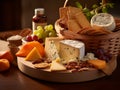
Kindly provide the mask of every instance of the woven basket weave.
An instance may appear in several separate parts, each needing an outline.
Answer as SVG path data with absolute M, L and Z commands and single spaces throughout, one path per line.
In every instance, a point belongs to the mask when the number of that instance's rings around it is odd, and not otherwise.
M 64 37 L 68 39 L 75 39 L 83 41 L 85 44 L 86 53 L 87 52 L 92 52 L 93 50 L 97 50 L 98 48 L 102 48 L 111 54 L 115 56 L 118 56 L 118 53 L 120 56 L 120 19 L 115 19 L 116 23 L 116 27 L 113 33 L 105 35 L 95 36 L 84 35 L 76 34 L 72 32 L 69 30 L 70 31 L 65 30 L 65 31 L 59 30 L 61 29 L 58 23 L 58 20 L 55 25 L 56 25 L 56 30 L 58 34 L 59 37 L 63 36 Z M 66 32 L 66 35 L 65 33 Z
M 102 48 L 109 52 L 111 54 L 115 56 L 118 56 L 116 55 L 120 54 L 120 19 L 115 19 L 116 21 L 116 25 L 117 25 L 115 30 L 116 31 L 112 33 L 107 35 L 95 36 L 89 36 L 85 35 L 81 36 L 81 40 L 85 43 L 86 48 L 86 52 L 89 52 L 93 50 L 97 50 L 98 48 Z
M 113 34 L 98 36 L 84 36 L 80 39 L 85 43 L 86 48 L 86 52 L 89 52 L 93 50 L 97 50 L 97 48 L 103 48 L 104 49 L 113 55 L 117 56 L 119 54 L 120 48 L 120 31 L 119 31 L 112 33 Z

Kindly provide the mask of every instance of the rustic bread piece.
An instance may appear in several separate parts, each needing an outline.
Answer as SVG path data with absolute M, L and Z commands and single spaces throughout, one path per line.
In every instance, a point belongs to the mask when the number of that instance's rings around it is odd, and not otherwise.
M 66 18 L 67 19 L 68 18 L 67 13 L 68 11 L 68 7 L 61 7 L 60 9 L 59 7 L 59 12 L 60 18 Z
M 80 12 L 75 14 L 75 18 L 78 23 L 82 28 L 91 27 L 91 26 L 85 15 L 84 16 L 83 12 Z
M 67 29 L 72 31 L 76 33 L 78 33 L 78 32 L 82 30 L 80 29 L 87 27 L 91 27 L 90 23 L 89 22 L 83 13 L 81 9 L 74 7 L 68 6 L 70 7 L 63 7 L 59 9 L 60 17 L 63 21 L 64 19 L 64 21 L 63 25 L 64 23 L 67 27 Z
M 68 24 L 68 30 L 70 30 L 74 32 L 74 33 L 78 33 L 82 28 L 81 27 L 76 21 L 77 20 L 72 19 L 68 19 L 67 26 Z
M 66 30 L 74 32 L 75 35 L 75 33 L 79 35 L 79 34 L 90 35 L 96 36 L 99 35 L 104 35 L 112 33 L 111 31 L 107 30 L 104 28 L 96 26 L 92 26 L 91 28 L 91 25 L 84 14 L 81 9 L 74 7 L 66 7 L 64 8 L 60 8 L 60 17 L 61 17 L 63 21 L 62 20 L 62 25 L 64 25 L 68 28 L 65 28 Z M 74 37 L 71 35 L 66 35 L 69 36 L 72 38 Z
M 74 15 L 80 12 L 82 12 L 80 8 L 73 7 L 69 6 L 68 9 L 68 14 L 67 12 L 68 16 L 68 19 L 75 19 L 75 16 Z

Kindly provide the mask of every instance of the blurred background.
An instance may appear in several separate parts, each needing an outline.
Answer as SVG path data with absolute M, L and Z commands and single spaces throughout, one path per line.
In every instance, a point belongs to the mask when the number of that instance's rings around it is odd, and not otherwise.
M 0 31 L 15 30 L 26 28 L 31 28 L 32 24 L 32 18 L 34 14 L 34 9 L 37 8 L 45 8 L 45 14 L 48 18 L 48 24 L 54 24 L 54 23 L 59 17 L 59 7 L 62 7 L 64 3 L 65 0 L 0 0 L 0 12 L 1 10 L 0 17 Z M 98 3 L 102 0 L 69 0 L 68 5 L 75 6 L 75 1 L 79 1 L 81 4 L 85 5 L 85 3 L 88 7 L 92 7 L 90 6 L 95 3 Z M 110 10 L 110 13 L 114 15 L 116 17 L 120 17 L 120 7 L 119 0 L 107 0 L 110 2 L 116 3 L 115 4 L 114 8 Z

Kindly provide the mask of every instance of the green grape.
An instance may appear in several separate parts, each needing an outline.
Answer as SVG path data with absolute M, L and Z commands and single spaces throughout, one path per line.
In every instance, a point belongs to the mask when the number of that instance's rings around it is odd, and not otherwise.
M 56 35 L 56 33 L 53 29 L 50 33 L 49 31 L 49 37 L 55 37 Z
M 35 35 L 39 32 L 36 30 L 34 30 L 33 33 Z
M 38 29 L 40 30 L 36 30 L 32 33 L 37 36 L 39 37 L 37 38 L 42 38 L 43 36 L 42 35 L 44 31 L 43 29 Z
M 43 38 L 44 30 L 37 30 L 39 31 L 37 35 L 39 38 Z
M 46 30 L 48 30 L 48 26 L 47 25 L 43 28 Z
M 44 35 L 46 37 L 50 36 L 49 35 L 49 31 L 45 30 Z
M 45 38 L 49 36 L 49 32 L 45 30 L 43 34 L 43 40 L 45 40 Z
M 43 34 L 44 30 L 45 29 L 38 29 L 37 32 L 41 34 Z
M 53 25 L 51 24 L 48 25 L 43 28 L 48 31 L 54 30 L 53 29 Z
M 43 34 L 39 33 L 37 33 L 36 36 L 38 36 L 39 39 L 42 39 L 43 38 Z
M 37 30 L 40 30 L 44 28 L 41 26 L 37 26 Z
M 49 30 L 53 30 L 53 25 L 51 24 L 49 25 L 48 26 Z

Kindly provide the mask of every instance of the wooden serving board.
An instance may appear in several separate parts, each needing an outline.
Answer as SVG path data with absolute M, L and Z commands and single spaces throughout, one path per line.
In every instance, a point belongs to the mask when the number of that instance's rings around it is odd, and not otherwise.
M 81 82 L 93 80 L 106 76 L 107 75 L 103 73 L 103 72 L 96 69 L 92 69 L 88 71 L 74 72 L 52 72 L 40 69 L 38 69 L 34 68 L 33 64 L 31 62 L 23 60 L 25 59 L 21 57 L 17 57 L 18 69 L 19 67 L 20 71 L 29 76 L 34 78 L 47 81 L 54 82 L 66 83 Z M 114 64 L 112 68 L 113 71 L 112 72 L 115 70 L 117 64 L 115 59 L 114 61 L 113 59 Z
M 52 72 L 40 69 L 38 69 L 34 68 L 33 64 L 31 62 L 23 60 L 25 59 L 21 57 L 17 57 L 17 62 L 19 70 L 25 74 L 31 77 L 42 80 L 53 82 L 67 83 L 80 82 L 88 81 L 93 80 L 106 76 L 106 74 L 101 71 L 94 69 L 88 71 L 76 72 L 71 73 L 69 72 Z M 110 65 L 104 70 L 104 72 L 111 73 L 114 71 L 117 65 L 116 57 L 115 59 L 114 57 L 112 61 L 111 59 Z M 8 46 L 8 42 L 1 40 L 0 41 L 0 51 L 9 50 Z

